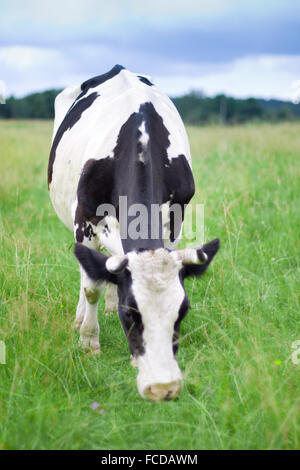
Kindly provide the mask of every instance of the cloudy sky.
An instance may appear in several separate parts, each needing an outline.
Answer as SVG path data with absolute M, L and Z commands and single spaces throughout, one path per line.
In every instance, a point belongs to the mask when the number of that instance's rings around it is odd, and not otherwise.
M 221 92 L 238 97 L 255 96 L 260 97 L 290 99 L 299 93 L 300 67 L 300 0 L 152 0 L 148 2 L 140 0 L 0 0 L 0 80 L 5 82 L 7 95 L 22 96 L 29 92 L 78 84 L 90 77 L 106 72 L 118 63 L 135 72 L 152 76 L 156 84 L 169 95 L 175 96 L 192 89 L 201 90 L 209 96 Z

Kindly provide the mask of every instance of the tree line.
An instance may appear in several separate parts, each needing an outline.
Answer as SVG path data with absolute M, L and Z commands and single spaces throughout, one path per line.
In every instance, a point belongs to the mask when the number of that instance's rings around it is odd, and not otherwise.
M 251 98 L 243 99 L 239 99 L 220 94 L 212 98 L 204 96 L 201 92 L 195 91 L 180 97 L 173 98 L 174 103 L 185 122 L 191 124 L 219 123 L 226 124 L 233 124 L 256 120 L 265 121 L 287 121 L 300 119 L 300 104 L 296 104 L 278 100 L 268 100 Z
M 300 119 L 300 105 L 278 100 L 268 100 L 251 98 L 245 99 L 239 99 L 224 95 L 218 95 L 214 97 L 207 97 L 202 92 L 193 91 L 180 97 L 171 98 L 184 121 L 188 124 L 199 124 L 216 123 L 229 124 L 242 123 L 255 120 L 276 122 L 277 121 L 288 121 Z M 7 99 L 5 104 L 0 105 L 0 118 L 9 119 L 54 119 L 54 100 L 56 96 L 61 90 L 53 89 L 38 93 L 33 93 L 21 98 L 16 98 L 12 96 Z

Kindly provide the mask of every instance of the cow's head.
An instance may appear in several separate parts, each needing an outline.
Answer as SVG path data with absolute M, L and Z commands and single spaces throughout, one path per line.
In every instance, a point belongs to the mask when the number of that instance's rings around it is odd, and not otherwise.
M 204 273 L 219 248 L 219 240 L 216 239 L 198 249 L 186 249 L 179 251 L 170 251 L 166 249 L 148 250 L 109 257 L 79 244 L 75 244 L 75 255 L 91 279 L 100 282 L 107 281 L 118 285 L 119 314 L 129 345 L 130 351 L 139 370 L 137 381 L 138 390 L 142 397 L 155 401 L 172 399 L 178 395 L 181 387 L 182 375 L 176 360 L 176 354 L 178 347 L 177 341 L 181 321 L 187 313 L 189 305 L 183 282 L 187 276 L 198 276 Z

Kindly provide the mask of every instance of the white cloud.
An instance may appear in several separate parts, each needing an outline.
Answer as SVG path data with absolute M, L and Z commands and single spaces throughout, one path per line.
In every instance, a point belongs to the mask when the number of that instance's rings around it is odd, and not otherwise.
M 19 96 L 32 91 L 41 90 L 54 87 L 55 85 L 62 86 L 64 79 L 68 81 L 68 74 L 67 70 L 70 70 L 71 64 L 59 50 L 20 46 L 0 47 L 0 66 L 1 74 L 0 78 L 6 83 L 7 96 L 14 94 Z M 60 69 L 62 73 L 58 79 L 57 73 Z
M 11 46 L 7 47 L 0 48 L 0 59 L 2 67 L 19 69 L 21 71 L 25 71 L 30 68 L 35 67 L 41 67 L 50 61 L 56 60 L 60 53 L 56 50 L 39 48 L 35 47 L 19 46 Z
M 165 92 L 172 95 L 179 95 L 192 89 L 203 90 L 205 94 L 212 95 L 223 93 L 237 97 L 247 97 L 252 96 L 270 98 L 274 97 L 286 100 L 291 100 L 293 96 L 293 92 L 292 85 L 295 80 L 300 79 L 300 55 L 260 55 L 256 56 L 248 56 L 234 60 L 233 62 L 224 64 L 205 64 L 198 66 L 186 66 L 187 73 L 179 72 L 180 66 L 177 67 L 178 73 L 171 76 L 161 76 L 157 77 L 157 81 Z M 181 68 L 184 69 L 184 63 Z

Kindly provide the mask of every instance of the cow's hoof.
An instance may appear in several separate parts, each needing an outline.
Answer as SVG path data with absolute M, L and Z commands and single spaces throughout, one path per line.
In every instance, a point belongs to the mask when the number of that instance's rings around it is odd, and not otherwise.
M 100 354 L 101 352 L 100 345 L 98 337 L 82 337 L 81 335 L 79 342 L 80 347 L 85 351 L 94 354 Z
M 102 352 L 100 346 L 88 347 L 84 346 L 81 345 L 82 350 L 89 355 L 100 355 Z
M 100 355 L 102 352 L 100 348 L 100 344 L 98 347 L 94 348 L 90 348 L 89 351 L 92 355 Z
M 104 311 L 104 315 L 110 315 L 118 313 L 116 312 L 118 311 L 114 308 L 112 308 L 106 307 Z

